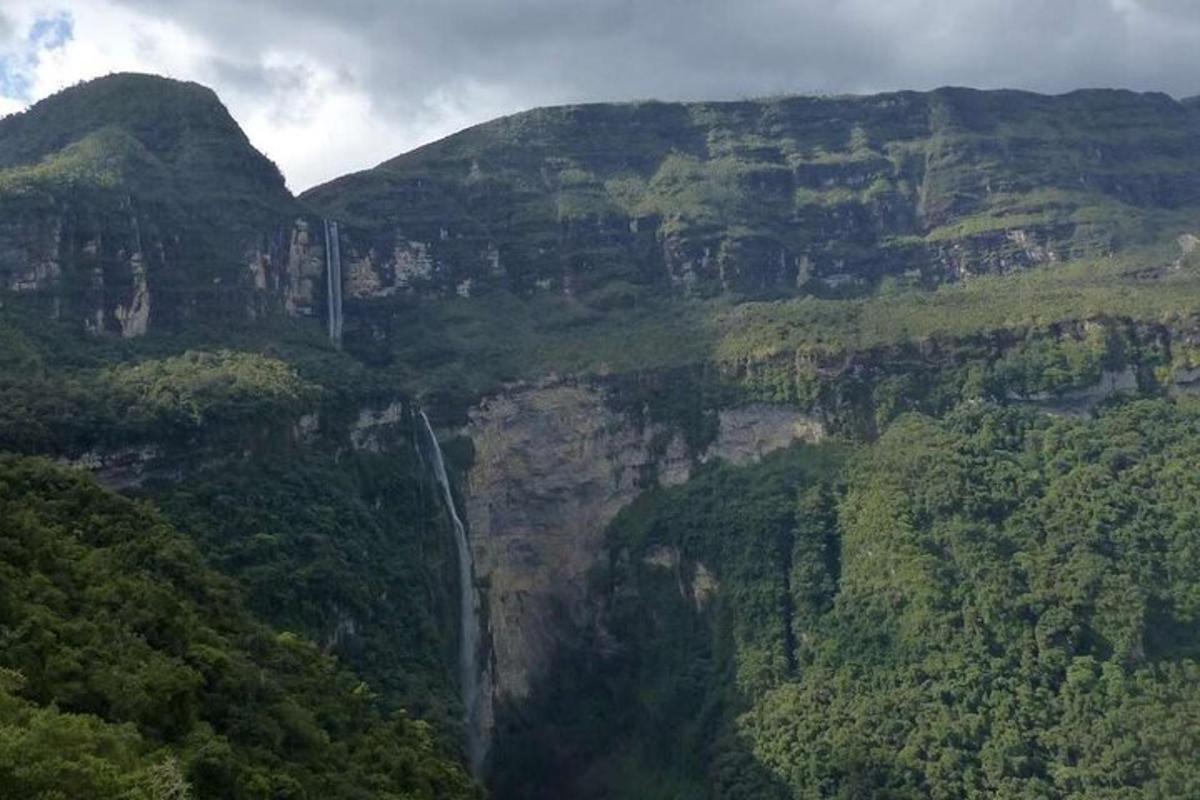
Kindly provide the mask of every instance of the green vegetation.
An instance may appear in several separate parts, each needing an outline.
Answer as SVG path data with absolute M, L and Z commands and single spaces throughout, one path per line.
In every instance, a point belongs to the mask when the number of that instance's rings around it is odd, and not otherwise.
M 101 373 L 98 382 L 107 389 L 111 402 L 119 406 L 127 417 L 142 423 L 187 428 L 219 424 L 223 421 L 257 417 L 261 419 L 280 412 L 297 414 L 315 399 L 316 388 L 300 379 L 293 368 L 281 361 L 252 354 L 223 351 L 212 353 L 189 351 L 181 356 L 114 368 Z
M 718 319 L 718 329 L 724 332 L 715 354 L 720 361 L 761 361 L 794 351 L 837 353 L 866 350 L 907 341 L 954 340 L 1006 330 L 1046 329 L 1060 322 L 1122 317 L 1149 323 L 1171 324 L 1192 318 L 1200 299 L 1200 274 L 1188 268 L 1168 274 L 1166 251 L 1149 250 L 1119 258 L 1081 261 L 1013 275 L 980 277 L 961 284 L 946 285 L 930 292 L 911 291 L 859 300 L 837 301 L 814 298 L 738 305 Z M 1146 272 L 1162 274 L 1147 280 Z
M 180 332 L 127 340 L 110 337 L 82 336 L 65 323 L 39 320 L 36 310 L 22 303 L 0 308 L 0 448 L 27 453 L 76 454 L 91 447 L 152 440 L 169 445 L 217 431 L 250 433 L 286 429 L 303 413 L 395 396 L 402 391 L 398 375 L 372 370 L 332 348 L 319 329 L 297 320 L 265 320 L 252 324 L 195 324 Z
M 326 453 L 315 447 L 284 458 L 266 456 L 231 465 L 196 470 L 180 483 L 158 487 L 152 493 L 165 516 L 197 543 L 211 565 L 240 582 L 249 611 L 280 629 L 294 631 L 322 644 L 365 679 L 387 708 L 402 707 L 456 740 L 462 715 L 453 674 L 457 624 L 453 542 L 439 498 L 408 441 L 398 441 L 384 454 L 366 452 Z
M 57 444 L 62 449 L 123 440 L 171 440 L 206 429 L 223 426 L 266 426 L 280 420 L 280 413 L 291 419 L 316 404 L 320 394 L 316 386 L 301 380 L 293 368 L 278 360 L 255 354 L 222 350 L 214 352 L 187 351 L 180 356 L 148 360 L 96 370 L 52 371 L 41 374 L 9 374 L 0 379 L 0 393 L 9 401 L 0 416 L 0 440 L 12 450 L 45 451 Z
M 1062 423 L 1010 412 L 968 411 L 939 424 L 914 417 L 896 425 L 852 470 L 840 517 L 842 564 L 835 604 L 798 655 L 798 677 L 767 693 L 738 724 L 757 754 L 797 797 L 836 796 L 837 790 L 917 797 L 1182 797 L 1196 793 L 1200 782 L 1191 753 L 1197 745 L 1195 726 L 1188 722 L 1198 708 L 1195 591 L 1198 573 L 1195 507 L 1200 487 L 1185 466 L 1195 460 L 1200 407 L 1141 401 L 1089 423 Z
M 1188 265 L 1177 271 L 1154 267 L 1169 258 L 1165 249 L 1003 276 L 982 277 L 930 291 L 902 290 L 869 298 L 836 300 L 814 298 L 734 304 L 724 300 L 672 302 L 631 286 L 630 303 L 598 306 L 554 295 L 522 298 L 500 291 L 435 303 L 361 304 L 351 317 L 385 338 L 382 352 L 376 338 L 349 338 L 349 352 L 375 364 L 373 370 L 337 352 L 301 324 L 204 330 L 130 343 L 53 333 L 54 326 L 38 326 L 16 309 L 0 312 L 1 361 L 12 368 L 0 375 L 0 390 L 10 399 L 0 407 L 0 438 L 12 448 L 28 450 L 49 437 L 65 441 L 86 440 L 111 426 L 127 430 L 157 422 L 194 425 L 200 413 L 218 420 L 295 413 L 309 403 L 401 393 L 435 395 L 460 408 L 505 382 L 555 374 L 600 377 L 715 362 L 763 399 L 806 403 L 816 399 L 799 385 L 812 372 L 797 371 L 797 363 L 831 363 L 900 347 L 936 343 L 942 350 L 972 350 L 961 343 L 1001 337 L 1056 337 L 1054 330 L 1075 322 L 1114 320 L 1189 329 L 1200 301 L 1200 273 Z M 1036 379 L 1015 378 L 1010 381 L 1019 392 L 1068 387 L 1051 375 Z M 1080 386 L 1094 381 L 1096 372 L 1085 370 L 1074 377 Z M 771 381 L 786 385 L 778 390 L 764 388 Z M 1146 270 L 1163 273 L 1148 281 Z
M 91 479 L 35 460 L 0 456 L 0 517 L 5 520 L 0 575 L 0 779 L 10 797 L 73 797 L 177 798 L 161 784 L 187 782 L 194 797 L 229 798 L 296 797 L 471 797 L 474 791 L 461 769 L 435 747 L 428 726 L 399 715 L 380 715 L 368 687 L 301 638 L 265 628 L 242 611 L 237 587 L 207 569 L 195 548 L 150 508 L 99 489 Z
M 917 415 L 901 418 L 872 446 L 861 448 L 843 469 L 840 449 L 802 447 L 746 469 L 708 468 L 682 487 L 647 494 L 612 525 L 614 562 L 598 584 L 609 587 L 606 624 L 617 643 L 603 666 L 568 662 L 559 681 L 546 684 L 531 740 L 516 739 L 512 750 L 543 753 L 501 768 L 498 796 L 528 796 L 526 787 L 558 786 L 573 796 L 688 797 L 712 791 L 723 797 L 1101 798 L 1191 796 L 1200 790 L 1196 764 L 1200 614 L 1196 507 L 1200 507 L 1200 483 L 1192 466 L 1200 455 L 1200 404 L 1142 400 L 1115 408 L 1094 421 L 1072 421 L 986 406 L 965 407 L 940 422 Z
M 12 167 L 0 172 L 0 194 L 19 194 L 35 191 L 40 188 L 67 185 L 74 188 L 90 185 L 107 188 L 115 187 L 127 174 L 127 165 L 142 155 L 136 141 L 130 139 L 118 129 L 104 128 L 73 143 L 61 151 L 33 165 Z
M 1200 273 L 1189 263 L 1173 269 L 1169 249 L 1141 250 L 1118 258 L 1074 261 L 1048 269 L 977 278 L 928 291 L 899 288 L 866 298 L 834 300 L 811 297 L 765 302 L 732 303 L 727 299 L 673 301 L 630 286 L 629 303 L 597 307 L 584 300 L 543 295 L 522 298 L 500 291 L 435 303 L 364 304 L 358 312 L 372 320 L 371 348 L 378 348 L 381 333 L 388 344 L 380 368 L 413 393 L 446 398 L 451 407 L 460 408 L 507 381 L 534 380 L 548 374 L 586 376 L 603 381 L 702 364 L 716 365 L 707 380 L 725 385 L 717 394 L 728 399 L 742 396 L 829 410 L 846 402 L 851 383 L 908 374 L 905 384 L 891 387 L 912 407 L 942 413 L 963 398 L 1061 392 L 1096 384 L 1102 369 L 1130 366 L 1159 369 L 1174 358 L 1181 370 L 1200 303 Z M 946 398 L 924 406 L 918 394 L 937 390 L 944 383 Z M 845 373 L 855 364 L 868 370 L 853 381 Z M 350 337 L 348 348 L 357 355 L 365 344 Z M 1158 331 L 1176 332 L 1165 341 Z
M 349 240 L 360 251 L 388 252 L 391 242 L 422 241 L 442 267 L 428 282 L 450 292 L 462 281 L 524 295 L 568 287 L 582 301 L 617 280 L 651 288 L 700 297 L 768 298 L 867 294 L 885 278 L 917 273 L 926 289 L 952 277 L 1014 271 L 1034 265 L 1110 255 L 1162 242 L 1191 229 L 1200 203 L 1195 117 L 1166 96 L 1095 90 L 1051 98 L 1021 92 L 943 91 L 835 98 L 792 97 L 730 103 L 590 105 L 541 109 L 486 123 L 378 166 L 308 191 L 303 200 L 346 223 Z M 504 268 L 497 270 L 479 254 L 497 252 Z

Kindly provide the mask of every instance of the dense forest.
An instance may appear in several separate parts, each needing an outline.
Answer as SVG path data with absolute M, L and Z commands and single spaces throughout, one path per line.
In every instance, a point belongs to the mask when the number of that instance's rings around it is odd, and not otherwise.
M 1039 413 L 983 406 L 962 408 L 939 421 L 915 414 L 901 418 L 872 446 L 849 451 L 840 446 L 799 447 L 746 470 L 715 465 L 684 486 L 645 494 L 611 526 L 613 562 L 595 578 L 607 586 L 611 605 L 602 622 L 624 646 L 599 666 L 579 652 L 546 688 L 528 727 L 514 724 L 498 754 L 501 796 L 805 798 L 839 797 L 1174 798 L 1200 793 L 1200 772 L 1192 755 L 1200 744 L 1198 556 L 1200 405 L 1146 399 L 1110 409 L 1094 420 L 1053 419 Z
M 309 643 L 290 633 L 272 631 L 245 614 L 239 588 L 207 567 L 194 546 L 151 507 L 101 489 L 89 478 L 34 459 L 7 456 L 0 459 L 0 514 L 5 522 L 0 588 L 0 670 L 0 774 L 8 797 L 189 797 L 187 787 L 199 797 L 472 797 L 471 780 L 438 747 L 428 726 L 400 714 L 380 714 L 368 686 Z

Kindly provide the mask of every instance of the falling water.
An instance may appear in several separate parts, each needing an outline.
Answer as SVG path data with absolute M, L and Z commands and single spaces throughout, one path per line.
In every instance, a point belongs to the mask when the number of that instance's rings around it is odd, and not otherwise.
M 338 227 L 336 222 L 324 220 L 327 270 L 328 330 L 330 339 L 337 345 L 341 344 L 343 320 L 342 299 L 342 276 Z
M 457 512 L 447 475 L 441 449 L 427 416 L 423 410 L 419 413 L 429 441 L 435 478 L 439 484 L 454 530 L 458 558 L 460 599 L 459 676 L 463 704 L 465 708 L 468 752 L 472 773 L 479 774 L 485 753 L 480 714 L 480 701 L 479 628 L 473 583 L 472 555 L 464 526 Z

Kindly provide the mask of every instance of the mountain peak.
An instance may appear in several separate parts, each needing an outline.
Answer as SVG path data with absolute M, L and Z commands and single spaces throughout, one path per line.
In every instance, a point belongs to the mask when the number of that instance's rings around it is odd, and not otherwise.
M 103 128 L 118 128 L 137 140 L 153 157 L 179 170 L 222 175 L 241 184 L 251 184 L 273 194 L 286 194 L 283 178 L 276 165 L 256 150 L 213 90 L 199 84 L 140 73 L 116 73 L 69 87 L 36 103 L 25 111 L 0 119 L 0 169 L 36 163 Z

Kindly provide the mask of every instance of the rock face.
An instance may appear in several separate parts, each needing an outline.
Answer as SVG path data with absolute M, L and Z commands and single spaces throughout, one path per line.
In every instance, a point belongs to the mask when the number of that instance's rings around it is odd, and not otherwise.
M 797 414 L 789 408 L 756 403 L 719 411 L 719 438 L 701 455 L 701 460 L 721 459 L 737 465 L 754 461 L 771 452 L 787 446 L 798 440 L 819 441 L 825 434 L 824 425 L 813 417 Z
M 25 234 L 20 242 L 4 243 L 0 225 L 0 276 L 9 292 L 33 300 L 49 300 L 47 310 L 54 318 L 76 319 L 92 334 L 112 333 L 130 339 L 193 317 L 251 319 L 278 313 L 313 317 L 322 298 L 325 272 L 324 244 L 318 219 L 299 217 L 279 224 L 262 236 L 246 236 L 242 261 L 246 270 L 226 270 L 198 282 L 190 273 L 194 256 L 186 243 L 162 231 L 163 220 L 131 210 L 127 218 L 101 221 L 73 216 L 52 218 L 39 235 Z
M 680 568 L 683 562 L 683 558 L 678 548 L 660 545 L 656 545 L 643 558 L 643 563 L 673 573 L 676 577 L 681 598 L 691 601 L 698 612 L 702 610 L 709 600 L 719 590 L 719 583 L 707 566 L 698 561 L 694 563 L 690 580 L 685 583 Z
M 499 702 L 523 699 L 562 639 L 587 622 L 593 611 L 586 589 L 586 577 L 604 553 L 604 529 L 617 513 L 653 482 L 676 483 L 686 479 L 693 462 L 717 457 L 745 464 L 798 440 L 817 440 L 824 433 L 820 423 L 797 412 L 761 405 L 722 412 L 719 436 L 705 453 L 689 454 L 677 435 L 658 457 L 651 443 L 666 432 L 649 425 L 642 429 L 608 407 L 600 390 L 582 385 L 551 383 L 539 386 L 518 388 L 487 400 L 471 412 L 468 430 L 477 454 L 468 480 L 467 509 L 477 583 L 486 597 L 495 698 Z M 698 602 L 713 589 L 707 585 L 694 589 Z
M 1056 394 L 1050 393 L 1040 393 L 1029 395 L 1010 394 L 1009 399 L 1020 404 L 1032 406 L 1054 416 L 1085 417 L 1101 402 L 1117 395 L 1137 393 L 1138 383 L 1136 371 L 1130 366 L 1120 370 L 1106 370 L 1102 372 L 1099 382 L 1093 386 Z
M 186 477 L 189 470 L 227 460 L 245 459 L 276 452 L 270 449 L 279 443 L 268 436 L 259 442 L 249 441 L 236 448 L 231 448 L 220 426 L 212 426 L 204 431 L 213 437 L 209 442 L 202 436 L 177 441 L 118 447 L 96 447 L 88 450 L 67 452 L 57 458 L 60 464 L 90 471 L 105 487 L 122 490 L 140 487 L 148 480 L 174 482 Z M 285 434 L 281 437 L 290 447 L 303 448 L 331 447 L 337 452 L 348 450 L 372 453 L 395 453 L 400 447 L 409 447 L 408 430 L 410 423 L 401 399 L 384 399 L 353 409 L 341 409 L 331 417 L 317 410 L 301 413 L 291 419 L 281 415 L 272 422 Z
M 1168 388 L 1169 392 L 1174 395 L 1200 394 L 1200 368 L 1193 368 L 1191 369 L 1181 369 L 1176 372 L 1171 383 Z
M 352 424 L 349 431 L 349 439 L 353 449 L 377 453 L 382 452 L 394 445 L 401 433 L 401 428 L 405 422 L 403 402 L 395 400 L 382 407 L 376 408 L 364 408 L 359 411 L 357 418 Z
M 115 490 L 121 490 L 139 487 L 152 471 L 153 464 L 162 456 L 161 448 L 153 445 L 144 445 L 139 447 L 125 447 L 106 450 L 91 450 L 72 458 L 60 458 L 57 462 L 63 465 L 86 470 L 92 473 L 102 485 Z
M 1200 207 L 1200 129 L 1194 111 L 1164 95 L 1092 90 L 1051 97 L 1020 92 L 943 89 L 859 97 L 790 97 L 746 102 L 597 104 L 541 109 L 489 122 L 305 193 L 301 198 L 332 218 L 352 219 L 345 248 L 360 266 L 354 296 L 377 298 L 400 292 L 439 296 L 499 287 L 520 293 L 553 292 L 585 298 L 618 280 L 682 294 L 762 296 L 863 293 L 886 275 L 926 285 L 1109 252 L 1118 247 L 1111 226 L 1086 221 L 1118 213 L 1136 228 L 1159 208 Z

